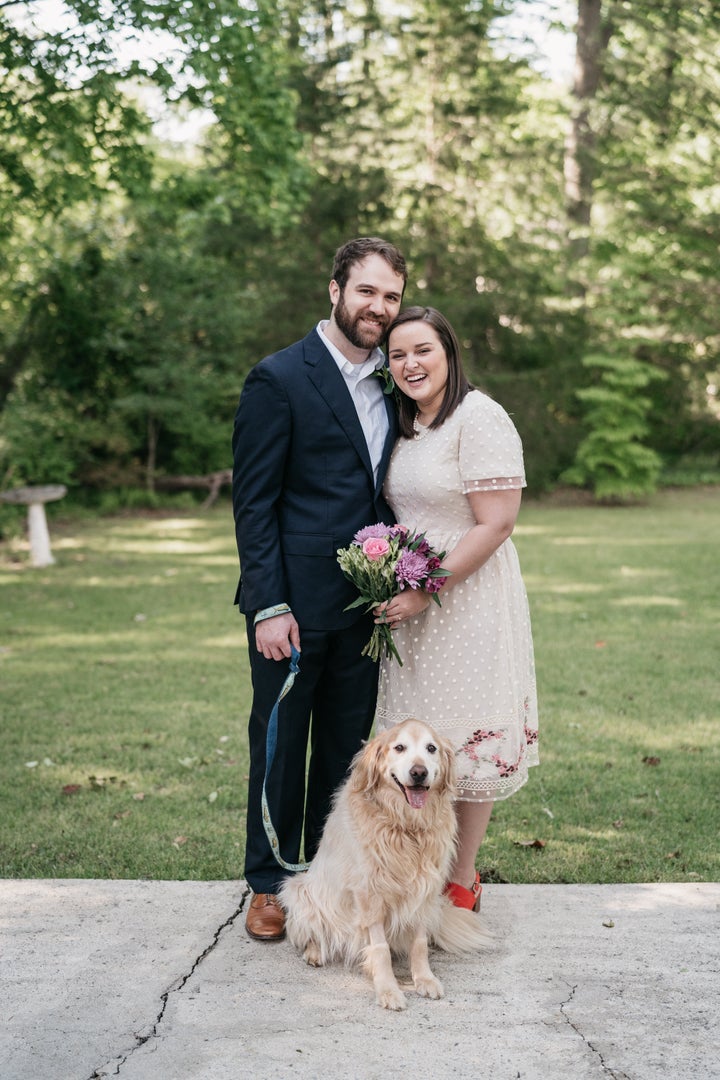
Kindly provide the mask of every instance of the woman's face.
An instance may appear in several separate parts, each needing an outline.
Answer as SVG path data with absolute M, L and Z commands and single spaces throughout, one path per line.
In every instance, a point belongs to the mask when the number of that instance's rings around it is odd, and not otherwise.
M 427 423 L 431 422 L 439 411 L 442 404 L 448 379 L 448 363 L 446 353 L 437 333 L 429 323 L 420 320 L 401 324 L 392 331 L 388 344 L 388 352 L 390 371 L 399 389 L 416 403 L 420 414 Z

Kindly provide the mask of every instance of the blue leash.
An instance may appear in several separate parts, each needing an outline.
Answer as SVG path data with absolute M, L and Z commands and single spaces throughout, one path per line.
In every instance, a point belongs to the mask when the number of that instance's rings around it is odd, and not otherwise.
M 303 863 L 294 864 L 286 862 L 281 856 L 278 838 L 271 820 L 266 793 L 266 785 L 270 772 L 275 753 L 277 742 L 278 714 L 280 703 L 287 694 L 291 690 L 299 670 L 299 663 L 300 653 L 295 647 L 291 645 L 290 669 L 269 717 L 266 744 L 266 763 L 262 794 L 262 812 L 263 822 L 266 834 L 276 860 L 284 869 L 295 872 L 301 872 L 307 870 L 309 864 Z

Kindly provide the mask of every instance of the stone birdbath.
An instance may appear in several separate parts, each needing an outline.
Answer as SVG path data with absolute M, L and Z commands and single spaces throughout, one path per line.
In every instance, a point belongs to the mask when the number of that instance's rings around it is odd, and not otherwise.
M 58 500 L 65 496 L 67 489 L 64 485 L 46 485 L 21 487 L 0 493 L 0 500 L 8 503 L 28 505 L 28 528 L 31 566 L 39 568 L 51 565 L 56 561 L 52 555 L 45 508 L 45 502 Z

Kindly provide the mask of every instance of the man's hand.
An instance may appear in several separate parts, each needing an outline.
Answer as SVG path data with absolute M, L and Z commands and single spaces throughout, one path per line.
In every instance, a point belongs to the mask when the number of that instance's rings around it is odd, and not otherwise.
M 266 659 L 279 660 L 291 657 L 291 647 L 293 646 L 300 652 L 300 643 L 299 626 L 291 612 L 260 621 L 255 626 L 255 637 L 257 649 Z

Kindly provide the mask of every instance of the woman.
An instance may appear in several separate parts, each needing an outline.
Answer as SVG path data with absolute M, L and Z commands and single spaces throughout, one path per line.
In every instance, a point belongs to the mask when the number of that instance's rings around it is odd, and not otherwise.
M 508 797 L 527 781 L 528 767 L 537 764 L 537 705 L 529 611 L 515 546 L 511 539 L 525 482 L 522 449 L 517 431 L 503 407 L 469 384 L 461 366 L 459 343 L 448 321 L 434 308 L 411 307 L 397 316 L 388 330 L 389 369 L 400 394 L 400 431 L 383 490 L 399 523 L 425 532 L 433 549 L 446 552 L 442 566 L 452 572 L 439 595 L 440 608 L 421 590 L 407 589 L 375 610 L 376 618 L 390 622 L 403 666 L 389 659 L 382 662 L 376 723 L 382 730 L 411 715 L 425 721 L 455 745 L 458 769 L 458 848 L 446 892 L 456 906 L 478 909 L 481 886 L 475 863 L 496 800 Z

